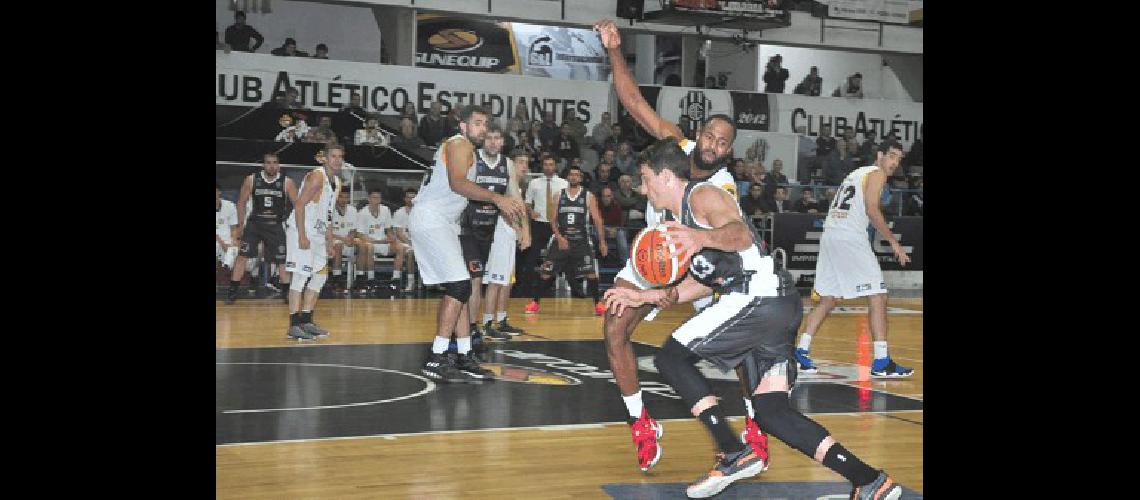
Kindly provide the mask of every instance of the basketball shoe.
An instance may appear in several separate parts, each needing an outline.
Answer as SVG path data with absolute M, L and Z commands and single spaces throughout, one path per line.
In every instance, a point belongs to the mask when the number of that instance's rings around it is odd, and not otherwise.
M 499 321 L 498 331 L 509 334 L 511 336 L 515 336 L 527 333 L 522 329 L 509 324 L 506 317 L 503 320 Z
M 537 313 L 539 311 L 540 307 L 539 303 L 532 300 L 526 307 L 525 310 L 526 313 L 529 314 Z
M 871 376 L 876 377 L 897 378 L 913 376 L 913 369 L 896 364 L 889 356 L 888 358 L 875 359 L 872 364 L 871 369 Z
M 819 370 L 813 363 L 811 359 L 808 355 L 809 351 L 804 349 L 796 348 L 795 355 L 796 360 L 799 365 L 799 370 L 808 373 L 815 373 Z
M 879 471 L 879 476 L 871 483 L 863 486 L 854 488 L 849 499 L 856 500 L 896 500 L 902 495 L 902 487 L 896 483 L 883 471 Z
M 299 325 L 294 325 L 289 328 L 287 334 L 289 337 L 294 338 L 298 340 L 313 340 L 315 337 L 304 329 Z
M 637 456 L 640 470 L 644 472 L 649 470 L 661 459 L 662 449 L 657 442 L 664 433 L 663 428 L 657 421 L 649 417 L 647 409 L 643 407 L 640 418 L 630 424 L 632 439 L 636 446 Z
M 455 368 L 468 380 L 475 381 L 494 380 L 494 372 L 481 367 L 479 363 L 471 353 L 466 354 L 457 354 L 454 363 Z
M 424 375 L 432 379 L 450 382 L 460 382 L 464 381 L 464 377 L 456 368 L 452 359 L 445 353 L 430 353 L 421 370 Z
M 765 463 L 751 448 L 746 446 L 742 451 L 731 453 L 717 452 L 716 457 L 716 462 L 712 470 L 704 477 L 688 486 L 686 493 L 689 498 L 707 498 L 719 493 L 736 481 L 760 474 L 764 469 Z

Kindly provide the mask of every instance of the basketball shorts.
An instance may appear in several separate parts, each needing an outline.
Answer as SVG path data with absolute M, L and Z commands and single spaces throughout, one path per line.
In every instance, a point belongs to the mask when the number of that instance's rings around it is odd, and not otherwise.
M 301 249 L 299 245 L 299 235 L 297 230 L 289 226 L 285 231 L 286 249 L 285 268 L 287 272 L 296 273 L 304 277 L 327 271 L 327 253 L 325 232 L 311 228 L 306 230 L 306 235 L 310 243 L 309 249 Z
M 216 259 L 221 262 L 225 267 L 232 268 L 236 257 L 238 253 L 238 247 L 227 241 L 228 249 L 223 252 L 221 245 L 216 242 Z
M 249 258 L 257 258 L 259 243 L 264 242 L 266 254 L 266 258 L 273 262 L 283 262 L 286 258 L 285 230 L 280 223 L 265 223 L 251 220 L 245 228 L 242 237 L 240 255 Z
M 514 272 L 516 260 L 517 236 L 516 231 L 509 225 L 505 223 L 500 219 L 496 226 L 494 236 L 485 268 L 483 277 L 484 283 L 507 286 L 511 285 L 511 279 Z
M 460 235 L 460 241 L 463 252 L 464 259 L 471 278 L 482 278 L 485 272 L 485 266 L 488 260 L 493 241 L 494 232 L 491 232 L 485 235 L 476 233 Z
M 459 237 L 459 222 L 449 222 L 422 210 L 412 210 L 408 228 L 416 263 L 424 285 L 428 285 L 469 280 L 470 274 L 465 264 Z
M 763 374 L 782 362 L 793 361 L 796 337 L 803 314 L 801 299 L 793 287 L 783 295 L 759 297 L 741 293 L 722 294 L 717 301 L 702 310 L 679 326 L 671 335 L 675 339 L 701 357 L 723 370 L 731 370 L 748 358 L 753 373 Z
M 836 237 L 825 231 L 820 242 L 820 250 L 816 266 L 814 289 L 819 295 L 848 299 L 884 293 L 888 292 L 880 267 L 867 238 L 850 238 Z
M 557 276 L 560 272 L 564 272 L 573 279 L 579 279 L 589 274 L 596 274 L 596 270 L 593 246 L 588 239 L 576 240 L 570 240 L 568 248 L 564 250 L 559 249 L 556 239 L 552 236 L 547 246 L 547 257 L 542 266 L 542 273 Z

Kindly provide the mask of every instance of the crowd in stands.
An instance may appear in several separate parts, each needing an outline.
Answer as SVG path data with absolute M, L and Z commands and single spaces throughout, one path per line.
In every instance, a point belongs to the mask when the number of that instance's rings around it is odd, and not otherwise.
M 223 41 L 219 39 L 219 35 L 216 31 L 216 50 L 223 50 L 227 53 L 232 51 L 255 52 L 264 44 L 264 37 L 254 28 L 246 23 L 246 15 L 244 11 L 236 11 L 234 17 L 235 23 L 226 28 Z M 298 49 L 296 40 L 291 37 L 287 37 L 280 47 L 272 49 L 269 53 L 278 56 L 316 58 L 320 59 L 328 59 L 329 50 L 327 45 L 319 42 L 315 47 L 313 56 L 303 50 Z

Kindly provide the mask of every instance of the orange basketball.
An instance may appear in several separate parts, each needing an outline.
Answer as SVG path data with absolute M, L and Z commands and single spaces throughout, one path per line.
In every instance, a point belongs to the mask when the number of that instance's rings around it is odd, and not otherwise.
M 689 259 L 679 260 L 676 253 L 675 245 L 666 241 L 667 225 L 659 225 L 642 230 L 633 241 L 632 256 L 635 271 L 643 281 L 655 286 L 662 286 L 667 285 L 683 277 L 689 267 Z

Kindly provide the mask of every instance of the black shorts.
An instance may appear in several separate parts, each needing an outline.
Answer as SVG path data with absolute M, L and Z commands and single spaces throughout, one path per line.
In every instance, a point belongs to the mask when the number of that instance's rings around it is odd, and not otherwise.
M 547 246 L 547 256 L 542 265 L 542 273 L 556 276 L 561 272 L 566 272 L 569 278 L 572 273 L 572 279 L 579 279 L 587 275 L 596 273 L 593 247 L 588 239 L 576 240 L 569 240 L 569 246 L 567 250 L 559 250 L 556 239 L 552 237 Z
M 483 278 L 484 270 L 492 246 L 494 233 L 492 232 L 484 236 L 478 233 L 466 234 L 461 234 L 459 238 L 461 245 L 465 262 L 472 278 Z
M 284 262 L 286 257 L 286 244 L 284 227 L 279 223 L 266 223 L 252 221 L 245 227 L 242 237 L 241 248 L 239 254 L 248 258 L 257 258 L 259 243 L 264 242 L 265 246 L 266 258 L 274 262 Z
M 798 292 L 793 288 L 784 295 L 775 297 L 754 297 L 737 293 L 723 295 L 715 302 L 682 324 L 672 333 L 672 337 L 698 355 L 725 370 L 733 370 L 744 361 L 749 361 L 745 370 L 762 375 L 778 363 L 790 361 L 790 383 L 794 380 L 795 370 L 794 354 L 796 337 L 803 314 L 803 307 Z

